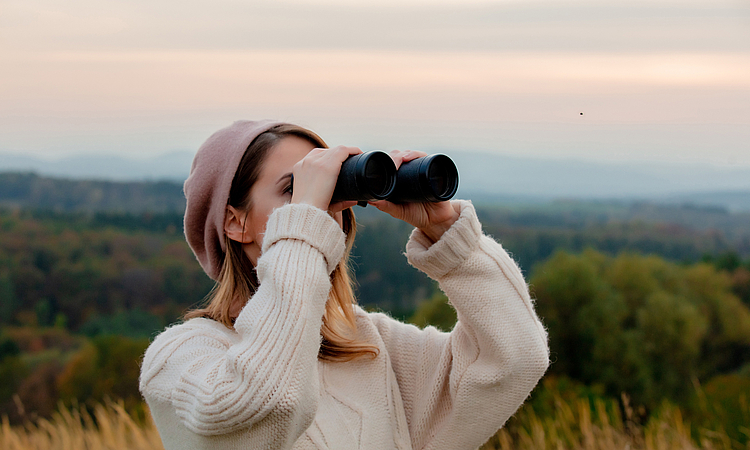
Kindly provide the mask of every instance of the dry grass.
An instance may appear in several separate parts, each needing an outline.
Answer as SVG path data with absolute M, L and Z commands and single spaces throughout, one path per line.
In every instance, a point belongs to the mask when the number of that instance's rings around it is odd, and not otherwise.
M 119 403 L 109 403 L 105 405 L 97 405 L 94 409 L 93 416 L 83 408 L 75 408 L 69 409 L 62 407 L 49 420 L 41 419 L 33 423 L 28 423 L 22 427 L 11 427 L 7 418 L 3 418 L 0 430 L 0 447 L 4 450 L 156 450 L 163 449 L 158 433 L 149 416 L 144 425 L 137 424 Z
M 750 443 L 744 444 L 732 440 L 723 430 L 691 429 L 690 423 L 684 419 L 679 408 L 666 404 L 643 426 L 637 424 L 625 397 L 623 404 L 626 418 L 622 417 L 619 405 L 598 400 L 593 408 L 587 399 L 579 399 L 568 404 L 558 397 L 555 402 L 555 413 L 551 417 L 539 418 L 531 407 L 526 406 L 502 429 L 483 446 L 482 450 L 627 450 L 750 450 Z
M 483 446 L 482 450 L 730 450 L 750 450 L 750 444 L 744 445 L 732 440 L 721 430 L 693 430 L 678 408 L 666 404 L 643 426 L 637 424 L 625 398 L 623 409 L 618 404 L 595 401 L 593 408 L 587 399 L 580 399 L 567 402 L 558 397 L 555 401 L 555 412 L 549 417 L 538 417 L 530 405 L 525 406 L 508 424 Z M 120 403 L 109 403 L 95 407 L 92 415 L 83 408 L 61 408 L 50 420 L 43 419 L 13 428 L 5 417 L 0 428 L 0 449 L 8 450 L 163 450 L 158 434 L 149 415 L 141 425 L 129 415 Z M 624 418 L 620 412 L 621 409 L 625 411 Z

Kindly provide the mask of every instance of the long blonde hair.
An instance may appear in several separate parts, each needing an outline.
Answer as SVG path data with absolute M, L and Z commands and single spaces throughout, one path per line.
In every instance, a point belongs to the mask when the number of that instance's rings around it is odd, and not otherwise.
M 343 211 L 343 230 L 346 236 L 346 252 L 331 276 L 332 287 L 325 308 L 321 330 L 322 342 L 318 355 L 320 359 L 332 361 L 346 361 L 367 355 L 375 357 L 379 352 L 377 347 L 357 338 L 356 319 L 353 306 L 356 302 L 353 289 L 349 257 L 356 233 L 356 222 L 353 211 L 349 208 Z M 208 295 L 205 307 L 188 311 L 185 315 L 185 319 L 200 317 L 211 318 L 232 329 L 234 320 L 232 313 L 234 302 L 244 303 L 257 291 L 259 284 L 254 267 L 245 254 L 241 244 L 224 236 L 226 252 L 217 283 Z M 261 134 L 248 146 L 232 182 L 228 204 L 242 211 L 249 211 L 252 206 L 249 193 L 252 186 L 258 179 L 263 162 L 273 146 L 286 136 L 294 136 L 306 139 L 318 148 L 327 148 L 326 143 L 314 132 L 295 125 L 285 124 L 276 126 Z

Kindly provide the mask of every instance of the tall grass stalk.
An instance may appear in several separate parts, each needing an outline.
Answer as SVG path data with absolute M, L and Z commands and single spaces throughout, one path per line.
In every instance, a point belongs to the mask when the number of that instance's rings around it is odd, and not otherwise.
M 150 450 L 164 450 L 154 423 L 148 415 L 144 425 L 139 424 L 129 415 L 121 404 L 111 402 L 104 405 L 99 404 L 93 408 L 93 416 L 84 408 L 66 408 L 62 405 L 50 419 L 40 419 L 34 423 L 13 427 L 9 423 L 7 417 L 3 417 L 0 429 L 0 447 L 4 450 Z
M 639 425 L 625 396 L 622 405 L 612 401 L 596 400 L 592 403 L 587 399 L 577 399 L 573 401 L 565 401 L 556 395 L 554 415 L 542 418 L 538 417 L 531 405 L 526 405 L 494 436 L 483 446 L 482 450 L 668 450 L 750 450 L 750 443 L 744 444 L 732 440 L 724 430 L 692 429 L 690 423 L 684 419 L 680 409 L 667 403 L 654 413 L 645 425 Z

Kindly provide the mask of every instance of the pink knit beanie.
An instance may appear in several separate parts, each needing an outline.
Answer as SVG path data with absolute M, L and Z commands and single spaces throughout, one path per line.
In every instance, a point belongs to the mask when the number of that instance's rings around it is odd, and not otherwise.
M 184 220 L 184 230 L 187 241 L 205 272 L 214 280 L 218 280 L 226 250 L 224 240 L 224 223 L 226 207 L 232 182 L 241 160 L 247 148 L 257 136 L 283 122 L 265 121 L 239 121 L 214 133 L 199 149 L 194 158 L 190 174 L 184 184 L 184 190 L 187 201 Z

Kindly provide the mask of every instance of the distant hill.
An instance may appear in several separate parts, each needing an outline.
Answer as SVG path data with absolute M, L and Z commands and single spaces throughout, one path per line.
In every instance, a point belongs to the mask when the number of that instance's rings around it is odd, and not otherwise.
M 193 152 L 182 151 L 142 159 L 138 159 L 114 156 L 98 155 L 81 155 L 52 160 L 46 160 L 23 155 L 0 155 L 0 172 L 33 172 L 45 176 L 64 178 L 105 180 L 110 181 L 130 181 L 159 180 L 184 181 L 188 174 L 192 163 Z
M 0 206 L 30 209 L 42 209 L 60 212 L 112 212 L 116 213 L 171 212 L 183 213 L 185 205 L 182 184 L 172 181 L 139 181 L 121 182 L 43 177 L 32 173 L 0 173 Z
M 59 212 L 160 213 L 183 213 L 185 202 L 181 181 L 107 181 L 103 180 L 47 177 L 32 173 L 0 172 L 0 207 L 53 210 Z M 498 194 L 486 191 L 470 191 L 465 188 L 457 193 L 458 198 L 471 198 L 477 205 L 494 206 L 524 207 L 539 210 L 609 210 L 643 210 L 644 205 L 662 205 L 671 211 L 687 211 L 697 208 L 703 215 L 709 212 L 722 214 L 750 212 L 750 189 L 746 191 L 708 192 L 668 196 L 620 198 L 583 198 L 545 196 Z M 360 217 L 370 216 L 370 211 L 358 209 Z
M 590 162 L 542 160 L 466 152 L 450 152 L 460 172 L 460 186 L 456 198 L 469 198 L 481 205 L 541 205 L 560 200 L 643 202 L 680 206 L 717 207 L 732 212 L 750 211 L 750 169 L 703 166 L 640 166 L 629 164 L 603 164 Z M 182 184 L 188 173 L 192 160 L 191 152 L 180 152 L 144 160 L 136 160 L 113 157 L 74 157 L 53 162 L 24 157 L 0 157 L 0 205 L 51 209 L 60 211 L 159 212 L 180 212 L 184 210 Z
M 450 153 L 459 170 L 461 178 L 459 193 L 475 194 L 479 196 L 495 195 L 503 198 L 528 200 L 535 197 L 549 200 L 563 198 L 598 199 L 634 199 L 672 201 L 680 197 L 693 198 L 695 193 L 702 193 L 750 191 L 750 168 L 724 168 L 707 165 L 692 165 L 680 164 L 670 165 L 623 163 L 619 164 L 589 162 L 573 160 L 560 160 L 521 158 L 465 152 Z M 712 198 L 724 205 L 723 194 Z
M 693 203 L 703 205 L 718 205 L 733 210 L 750 210 L 750 167 L 721 167 L 693 164 L 662 164 L 608 163 L 514 157 L 496 154 L 435 149 L 450 155 L 456 163 L 460 174 L 459 197 L 481 199 L 494 203 L 500 202 L 521 203 L 567 198 L 594 199 L 652 200 L 669 203 Z M 189 173 L 193 152 L 183 151 L 142 159 L 107 156 L 79 156 L 47 161 L 24 156 L 0 155 L 0 171 L 33 172 L 45 176 L 64 178 L 118 181 L 147 181 L 164 180 L 182 183 Z
M 750 190 L 744 190 L 740 191 L 702 192 L 696 192 L 691 194 L 679 195 L 665 198 L 665 202 L 669 203 L 686 205 L 707 206 L 722 206 L 731 211 L 737 212 L 742 211 L 750 211 Z M 747 227 L 750 228 L 750 223 Z

